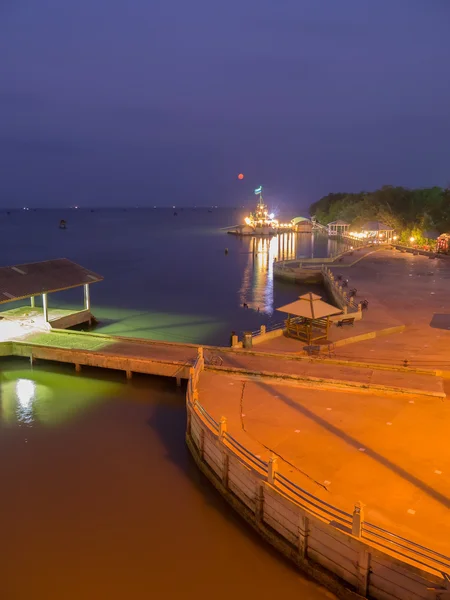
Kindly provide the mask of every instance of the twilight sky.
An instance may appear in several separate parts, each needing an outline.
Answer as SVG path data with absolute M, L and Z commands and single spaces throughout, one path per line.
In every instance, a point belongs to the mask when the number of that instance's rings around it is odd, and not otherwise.
M 0 0 L 0 206 L 88 206 L 239 204 L 262 182 L 272 203 L 306 206 L 328 192 L 370 190 L 387 183 L 414 187 L 450 184 L 450 80 L 448 69 L 450 54 L 450 0 L 138 0 Z M 243 183 L 236 180 L 239 172 L 246 174 Z

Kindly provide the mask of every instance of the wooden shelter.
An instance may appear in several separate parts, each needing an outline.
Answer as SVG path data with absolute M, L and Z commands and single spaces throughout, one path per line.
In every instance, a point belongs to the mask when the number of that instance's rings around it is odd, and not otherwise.
M 323 301 L 321 297 L 311 292 L 301 295 L 296 301 L 276 309 L 281 312 L 288 313 L 288 317 L 285 323 L 288 336 L 307 342 L 309 346 L 312 342 L 328 338 L 328 334 L 330 325 L 330 316 L 342 313 L 342 310 Z
M 344 235 L 348 234 L 350 224 L 342 220 L 339 220 L 328 223 L 327 228 L 329 236 L 333 236 Z
M 61 328 L 92 320 L 89 287 L 92 283 L 102 281 L 103 277 L 65 258 L 5 267 L 0 267 L 0 305 L 21 300 L 30 299 L 32 314 L 42 314 L 44 322 L 52 321 L 53 326 Z M 84 287 L 84 309 L 77 311 L 65 311 L 59 310 L 57 315 L 49 315 L 48 294 L 66 290 L 76 287 Z M 0 318 L 18 318 L 24 309 L 19 307 L 11 310 L 0 312 Z M 42 308 L 35 305 L 35 297 L 42 297 Z M 26 310 L 24 314 L 29 315 L 31 310 Z

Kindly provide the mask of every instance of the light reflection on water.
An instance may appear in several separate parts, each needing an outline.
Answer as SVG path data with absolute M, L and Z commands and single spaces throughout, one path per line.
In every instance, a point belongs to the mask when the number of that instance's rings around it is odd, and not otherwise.
M 70 420 L 87 409 L 95 406 L 105 399 L 117 389 L 117 383 L 101 379 L 89 379 L 77 376 L 63 367 L 60 372 L 51 372 L 40 369 L 24 370 L 20 364 L 18 369 L 4 370 L 0 372 L 0 427 L 8 427 L 23 426 L 34 427 L 40 425 L 48 427 L 53 427 Z
M 186 423 L 184 392 L 167 379 L 137 377 L 127 383 L 122 375 L 95 370 L 95 378 L 77 375 L 67 366 L 46 372 L 40 365 L 32 370 L 2 362 L 0 389 L 0 528 L 7 553 L 0 563 L 1 598 L 23 600 L 30 598 L 60 598 L 66 600 L 166 598 L 207 598 L 220 582 L 218 597 L 226 598 L 236 594 L 240 597 L 280 598 L 297 597 L 319 600 L 334 597 L 315 584 L 305 579 L 285 562 L 239 519 L 201 474 L 189 455 L 184 439 Z
M 242 284 L 239 292 L 241 305 L 247 304 L 249 308 L 271 316 L 274 309 L 273 303 L 274 299 L 273 268 L 273 260 L 286 260 L 296 257 L 297 235 L 293 233 L 286 233 L 281 235 L 272 237 L 253 237 L 248 240 L 248 261 L 243 273 Z
M 291 231 L 274 237 L 251 237 L 245 240 L 245 247 L 248 254 L 248 259 L 243 273 L 239 296 L 241 306 L 245 304 L 251 309 L 270 316 L 274 313 L 274 292 L 273 265 L 274 261 L 333 256 L 342 251 L 344 243 L 335 239 L 329 239 L 313 234 L 298 234 Z M 295 295 L 295 287 L 292 291 Z
M 15 390 L 17 401 L 17 421 L 29 424 L 33 422 L 33 401 L 35 400 L 36 388 L 36 383 L 30 379 L 21 379 L 21 378 L 16 381 Z

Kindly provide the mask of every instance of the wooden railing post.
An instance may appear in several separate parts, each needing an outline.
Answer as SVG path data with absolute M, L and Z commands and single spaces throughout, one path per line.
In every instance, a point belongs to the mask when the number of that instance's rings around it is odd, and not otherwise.
M 198 372 L 200 372 L 205 369 L 204 368 L 204 352 L 203 347 L 198 347 L 197 360 L 197 368 L 196 381 L 198 378 Z
M 261 325 L 260 330 L 260 334 L 261 336 L 266 334 L 266 327 L 265 325 Z
M 225 434 L 227 430 L 227 421 L 226 417 L 222 417 L 219 422 L 219 430 L 218 435 L 222 457 L 222 470 L 221 477 L 223 486 L 227 489 L 228 487 L 229 459 L 229 457 L 224 444 L 224 440 Z
M 274 485 L 276 477 L 277 467 L 277 457 L 274 455 L 272 455 L 269 461 L 268 466 L 268 482 L 269 484 Z
M 356 537 L 362 537 L 362 528 L 364 521 L 364 506 L 361 502 L 357 502 L 354 507 L 352 523 L 352 535 Z
M 306 559 L 307 557 L 308 544 L 309 530 L 309 517 L 302 515 L 300 518 L 299 528 L 298 532 L 299 538 L 299 554 L 302 559 Z
M 219 425 L 219 438 L 222 439 L 227 430 L 227 421 L 226 417 L 222 417 L 220 420 Z
M 367 547 L 362 546 L 358 554 L 358 561 L 357 565 L 358 577 L 358 591 L 361 596 L 365 598 L 367 596 L 369 585 L 370 569 L 370 565 L 371 555 Z
M 264 484 L 256 485 L 256 503 L 255 514 L 257 521 L 262 522 L 264 515 Z
M 191 418 L 192 420 L 191 413 L 191 407 L 188 403 L 186 407 L 187 413 L 187 428 L 186 426 L 187 432 L 187 434 L 190 438 L 191 434 Z
M 200 454 L 202 461 L 204 461 L 204 457 L 205 437 L 205 431 L 203 426 L 201 427 L 200 436 Z

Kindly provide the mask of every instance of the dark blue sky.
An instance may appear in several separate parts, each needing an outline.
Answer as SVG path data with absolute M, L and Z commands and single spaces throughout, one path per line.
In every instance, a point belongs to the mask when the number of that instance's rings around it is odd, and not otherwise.
M 370 189 L 386 184 L 413 186 L 447 185 L 450 181 L 450 78 L 447 70 L 450 56 L 450 0 L 189 0 L 0 0 L 0 200 L 2 205 L 56 206 L 79 205 L 239 204 L 262 182 L 272 203 L 305 206 L 328 192 Z M 240 171 L 246 176 L 242 183 L 235 178 Z

